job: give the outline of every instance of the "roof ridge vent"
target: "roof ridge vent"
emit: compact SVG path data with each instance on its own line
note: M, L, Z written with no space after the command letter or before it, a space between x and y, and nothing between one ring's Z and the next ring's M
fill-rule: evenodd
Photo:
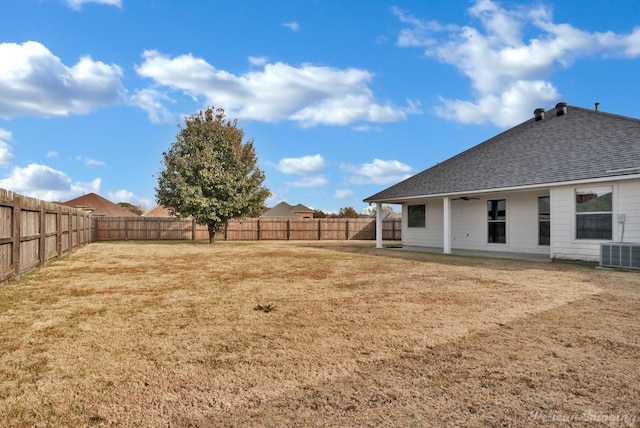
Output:
M565 102L561 102L556 105L556 116L561 116L567 113L567 108L568 104Z
M545 109L543 108L538 108L534 110L534 116L536 121L539 121L544 119L545 115Z

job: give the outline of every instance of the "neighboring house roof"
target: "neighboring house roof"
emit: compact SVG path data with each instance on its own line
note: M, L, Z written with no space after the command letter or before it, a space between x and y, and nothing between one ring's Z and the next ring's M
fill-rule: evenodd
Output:
M297 205L291 208L291 211L295 213L311 213L315 212L311 209L301 204L297 204Z
M156 205L156 206L141 215L144 217L176 217L172 215L171 215L168 209L166 208L162 205Z
M556 108L545 112L541 109L536 110L537 115L542 113L543 119L533 118L422 172L365 199L365 202L381 202L421 196L455 194L485 190L547 184L611 177L632 174L640 174L640 120L593 110L570 106L560 102Z
M393 220L398 219L399 221L402 217L402 213L390 212L384 212L382 216L383 221L384 220ZM377 215L364 214L360 214L355 218L362 219L375 219Z
M132 212L127 210L116 204L94 193L90 193L65 202L59 202L60 205L76 208L84 209L91 212L92 215L97 216L122 217L138 217L138 215Z
M287 203L283 201L261 215L260 218L300 218L296 213L313 213L313 211L307 207L301 204L297 204L296 206L292 206Z
M386 212L388 213L383 213L383 218L384 220L388 220L401 219L402 217L402 213L390 212Z

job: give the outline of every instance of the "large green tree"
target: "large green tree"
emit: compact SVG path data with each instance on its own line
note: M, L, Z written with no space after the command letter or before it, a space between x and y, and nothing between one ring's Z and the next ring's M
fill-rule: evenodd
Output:
M343 218L357 218L359 214L357 212L353 207L343 207L345 208L340 208L339 212L338 217Z
M226 118L224 109L210 107L205 110L185 118L185 126L181 126L175 141L167 152L163 153L162 167L159 173L156 194L157 202L167 208L172 214L182 218L190 217L198 224L207 225L210 243L214 242L215 234L223 229L230 219L255 216L261 214L266 198L270 197L270 191L262 185L265 178L264 172L257 167L257 158L252 139L243 143L244 131L237 127L237 121Z

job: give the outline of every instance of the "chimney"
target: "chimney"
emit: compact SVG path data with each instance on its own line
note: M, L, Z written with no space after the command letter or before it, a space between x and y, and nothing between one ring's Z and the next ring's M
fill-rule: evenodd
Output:
M561 116L567 113L567 105L569 105L565 102L561 102L556 105L556 116Z
M598 111L599 109L599 104L600 104L599 102L595 102L595 110Z
M539 121L544 119L545 113L545 109L543 108L538 108L534 110L534 116L536 121Z

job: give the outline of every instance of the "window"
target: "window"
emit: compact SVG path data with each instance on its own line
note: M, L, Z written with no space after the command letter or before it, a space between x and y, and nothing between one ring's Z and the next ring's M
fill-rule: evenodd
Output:
M503 200L488 200L488 243L506 243L506 200L502 199Z
M408 227L413 228L422 228L426 227L426 205L410 205L407 207L408 221Z
M538 244L542 246L550 246L550 197L546 196L547 197L538 197L538 234L539 240Z
M603 187L580 188L576 190L576 239L587 239L612 240L612 186L601 186Z

